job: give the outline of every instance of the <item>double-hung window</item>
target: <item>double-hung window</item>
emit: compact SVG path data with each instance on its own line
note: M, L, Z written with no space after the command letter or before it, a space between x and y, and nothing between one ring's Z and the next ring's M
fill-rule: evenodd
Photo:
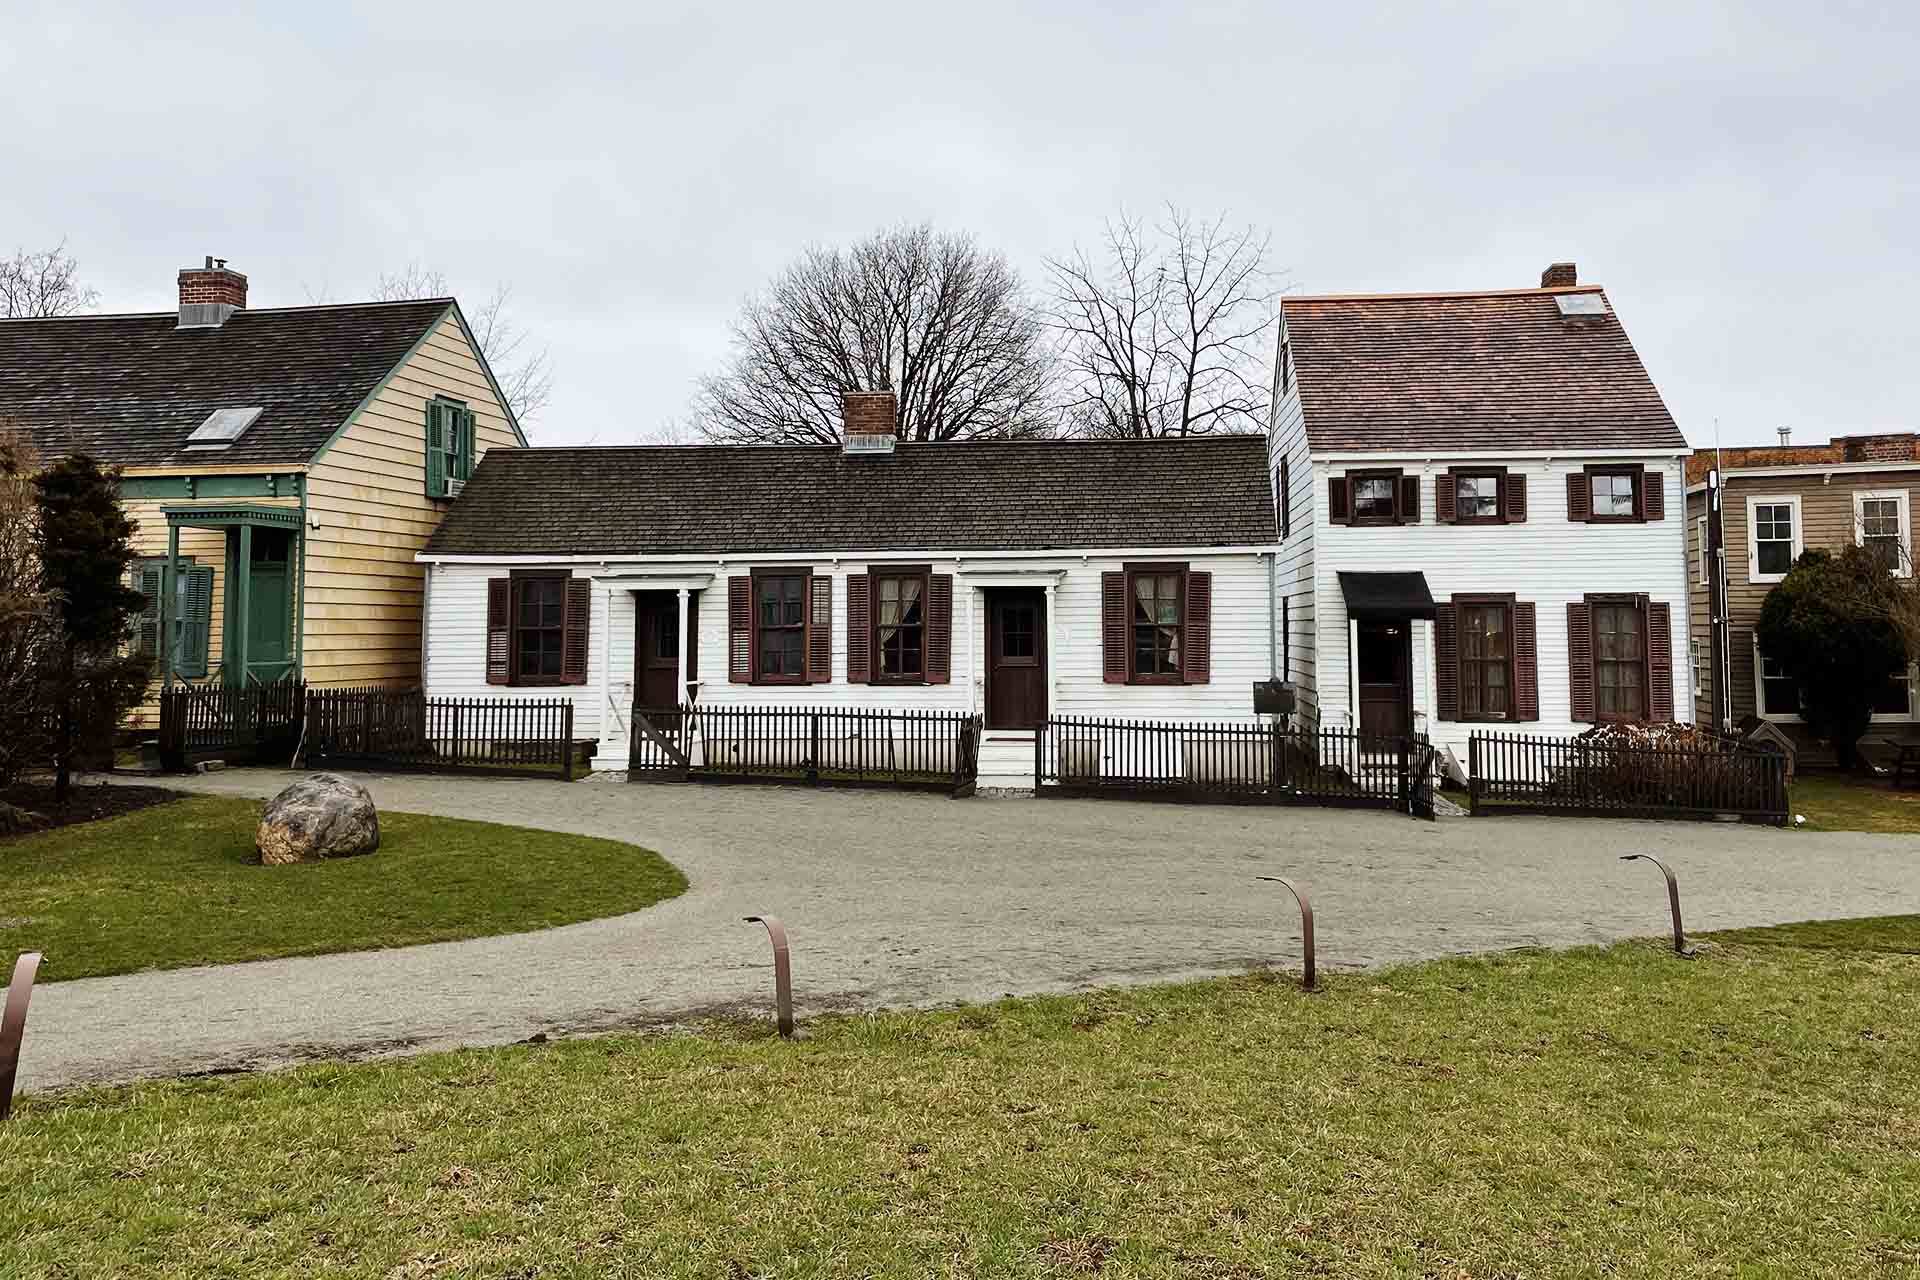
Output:
M1639 517L1640 508L1638 496L1641 474L1638 470L1595 470L1588 473L1591 520L1633 520Z
M1456 523L1499 523L1503 519L1500 475L1494 473L1468 474L1457 473L1451 478L1455 487L1454 508Z
M1595 709L1599 721L1640 721L1648 718L1646 624L1645 613L1633 602L1596 602L1592 609Z
M1748 498L1749 581L1762 583L1781 581L1803 550L1803 535L1800 498L1796 495L1756 495Z
M763 683L800 683L806 680L807 633L805 599L807 576L801 572L753 575L755 642L757 661L756 679Z
M427 403L425 429L426 472L426 495L435 498L456 498L472 474L475 452L475 418L472 410L465 403L437 397Z
M559 683L563 673L565 624L565 595L568 578L564 575L541 574L513 578L512 646L514 683L530 685Z
M901 571L877 572L872 575L874 606L874 651L877 656L874 681L916 683L925 679L926 617L929 571L923 567Z
M1491 601L1472 602L1455 600L1458 604L1458 633L1460 680L1460 718L1464 720L1504 721L1514 717L1512 608L1508 603Z
M1392 523L1396 520L1398 478L1393 476L1361 475L1352 480L1353 519L1355 523Z
M1176 569L1145 567L1130 571L1128 580L1131 615L1130 638L1130 675L1136 682L1181 681L1183 673L1184 607L1184 574Z
M1891 572L1903 577L1911 576L1913 564L1909 533L1907 490L1889 490L1885 491L1859 491L1854 494L1856 536L1859 544L1875 553Z

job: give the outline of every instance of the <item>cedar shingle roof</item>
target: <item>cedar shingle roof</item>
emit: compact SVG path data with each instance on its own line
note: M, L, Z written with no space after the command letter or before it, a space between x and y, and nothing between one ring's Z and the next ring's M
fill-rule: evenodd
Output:
M176 312L0 321L0 418L17 418L43 453L54 456L85 450L113 466L306 462L452 304L450 298L419 301L236 311L218 328L178 329ZM183 451L187 437L214 409L252 406L265 410L238 441L223 451Z
M1569 321L1558 312L1556 294L1605 294L1595 285L1568 289L1503 291L1469 294L1283 298L1282 309L1311 449L1316 452L1617 448L1684 449L1686 442L1608 303L1605 315Z
M489 450L430 542L427 553L598 555L789 553L863 551L1250 545L1274 542L1276 529L1263 436L1245 435L1162 440L900 443L890 457L845 457L837 446L660 446Z

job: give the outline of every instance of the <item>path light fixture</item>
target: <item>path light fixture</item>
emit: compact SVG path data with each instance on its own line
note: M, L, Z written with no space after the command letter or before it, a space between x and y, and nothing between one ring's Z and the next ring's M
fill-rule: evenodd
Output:
M1671 910L1674 950L1682 958L1694 959L1695 951L1687 945L1683 929L1679 892L1674 872L1659 858L1647 854L1621 855L1621 861L1645 860L1653 863L1663 874L1667 884Z
M1316 991L1315 938L1314 916L1309 896L1284 877L1258 876L1258 880L1280 884L1290 892L1297 902L1301 913L1304 960L1303 990L1310 993Z
M749 923L761 923L765 928L773 948L775 991L778 1029L780 1037L790 1040L802 1038L795 1028L792 1000L789 950L785 926L778 917L770 915L762 916L756 915L743 918Z
M0 1122L5 1121L10 1113L15 1080L29 1001L42 954L38 952L25 952L17 957L0 1022Z

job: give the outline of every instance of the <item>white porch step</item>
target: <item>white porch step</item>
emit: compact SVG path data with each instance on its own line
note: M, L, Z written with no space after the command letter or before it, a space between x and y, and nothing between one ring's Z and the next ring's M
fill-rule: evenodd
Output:
M978 769L978 786L997 789L1031 789L1033 784L1035 736L1032 732L1001 730L987 730L980 745Z

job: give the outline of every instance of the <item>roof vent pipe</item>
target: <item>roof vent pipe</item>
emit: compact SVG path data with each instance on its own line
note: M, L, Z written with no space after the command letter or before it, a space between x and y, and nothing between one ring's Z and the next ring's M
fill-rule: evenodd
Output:
M1791 428L1787 426L1782 426L1776 429L1780 446L1784 447L1790 444Z

